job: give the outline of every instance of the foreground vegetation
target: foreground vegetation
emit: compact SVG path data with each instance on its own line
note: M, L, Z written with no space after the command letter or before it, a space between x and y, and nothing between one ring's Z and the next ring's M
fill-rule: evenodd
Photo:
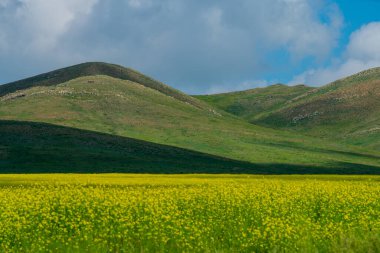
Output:
M178 175L169 176L118 174L93 175L57 174L55 175L0 175L0 251L13 252L216 252L380 252L380 176L286 176Z

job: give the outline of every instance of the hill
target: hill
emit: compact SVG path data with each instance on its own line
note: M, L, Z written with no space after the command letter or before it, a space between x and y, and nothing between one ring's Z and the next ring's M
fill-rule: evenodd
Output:
M343 141L345 143L366 146L380 151L380 68L374 68L337 81L318 89L315 93L296 99L291 103L283 108L273 113L252 122L266 126L290 129L311 135L320 137L333 138Z
M298 97L308 92L312 92L316 89L304 85L288 86L281 84L277 84L266 87L253 89L242 91L210 95L203 95L193 96L196 98L204 101L218 108L227 112L243 118L251 122L281 108L288 103L288 101Z
M242 117L251 123L276 129L285 129L312 136L335 140L347 144L357 145L379 151L380 147L380 68L374 68L340 80L319 88L309 88L304 86L282 87L273 86L235 93L220 94L207 96L196 96L198 98L238 116ZM236 111L231 110L235 107L240 109ZM266 106L270 104L276 106ZM274 95L270 95L273 91ZM257 95L264 94L264 96Z
M159 89L142 83L109 75L105 72L81 72L82 64L67 68L68 72L59 69L60 76L72 76L71 72L80 75L67 81L51 81L55 77L44 79L41 75L36 79L27 79L0 87L0 116L0 120L47 123L72 128L120 137L125 137L156 144L169 145L173 147L244 162L261 166L263 168L274 167L283 169L284 173L294 171L298 168L305 168L296 173L308 173L308 168L321 168L321 171L337 168L349 174L354 168L380 167L380 161L378 153L358 147L349 146L317 139L285 131L280 131L253 125L229 114L214 108L201 101L168 87L169 93L162 89L167 86L162 84ZM58 168L67 168L70 164L69 160L59 166L52 158L51 163ZM147 172L146 166L137 166L140 172ZM212 167L201 167L203 172L213 171ZM141 74L140 80L154 80ZM46 159L46 168L52 167ZM183 156L178 156L178 160L185 160ZM199 172L200 166L192 168ZM60 152L56 149L52 148L51 152ZM83 160L87 160L88 156L83 155ZM8 143L8 149L13 143ZM54 146L60 146L57 141ZM75 167L76 162L70 165ZM109 159L105 155L104 160Z
M105 75L111 77L117 78L118 79L131 81L145 86L161 92L166 95L171 96L184 102L192 104L196 106L200 106L197 101L186 95L164 84L138 72L138 71L128 68L123 67L119 65L100 62L88 62L56 70L18 81L2 85L0 89L0 97L1 97L14 92L38 86L52 86L69 81L70 80L85 76Z

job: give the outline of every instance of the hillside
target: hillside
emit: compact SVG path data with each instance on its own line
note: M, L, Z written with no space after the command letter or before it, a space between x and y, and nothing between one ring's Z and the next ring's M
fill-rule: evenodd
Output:
M329 138L337 138L346 143L366 146L380 151L380 68L374 68L337 81L320 88L316 92L295 100L291 103L283 108L262 118L251 121L254 123L266 126L290 129L315 136L319 136Z
M319 88L310 88L303 86L280 86L276 85L265 88L259 88L241 92L203 96L197 96L197 98L255 124L276 129L285 129L308 135L339 141L343 143L361 146L371 149L380 150L380 68L374 68L337 81Z
M69 73L63 72L61 76L68 76L72 73L79 73L79 77L60 83L50 82L39 76L40 81L35 81L32 85L28 79L0 87L0 116L0 120L48 123L56 125L120 137L127 137L155 144L162 144L225 158L242 161L261 166L261 168L282 168L284 172L310 173L310 168L319 168L323 171L337 169L350 173L356 168L380 167L380 161L378 153L358 147L353 147L307 137L293 133L256 126L209 106L203 102L170 88L170 94L145 84L108 75L104 72L83 73L71 66ZM53 163L56 168L67 168L70 164L69 159L64 166L57 164L52 160L47 159L46 163ZM135 167L141 172L147 172L143 165ZM214 170L205 166L200 171L207 172ZM82 171L80 163L70 163ZM140 80L154 80L142 75ZM13 144L8 142L8 146L1 149L10 148ZM60 146L58 141L52 146ZM179 155L178 160L186 160ZM200 166L193 169L199 172ZM51 152L60 152L52 148ZM82 156L85 161L88 156ZM149 156L145 153L144 158Z
M277 84L266 87L253 89L242 91L210 95L203 95L193 96L208 103L220 109L243 118L246 120L251 122L281 108L293 99L308 92L313 92L315 89L304 85L288 86L281 84Z
M349 164L337 164L328 168L315 165L273 164L257 164L229 159L180 148L143 141L131 138L117 136L90 131L58 126L42 123L11 121L0 121L0 159L0 171L10 173L46 173L50 172L83 173L112 173L116 172L131 173L208 173L249 173L272 174L296 173L335 174L343 173L354 174L380 174L380 167Z
M0 130L2 134L0 138L0 170L13 173L26 172L40 173L49 172L59 172L63 170L67 172L127 172L176 173L202 172L201 168L207 168L211 172L228 172L233 168L235 172L262 172L259 167L253 164L222 158L188 150L122 137L42 123L11 121L0 121Z
M161 92L166 95L171 96L184 102L190 103L195 106L200 106L197 101L186 95L164 84L138 72L132 69L113 64L98 62L88 62L56 70L18 81L2 85L0 89L0 97L1 97L14 92L38 86L53 86L77 78L85 76L104 75L122 80L126 80L141 84L145 86Z

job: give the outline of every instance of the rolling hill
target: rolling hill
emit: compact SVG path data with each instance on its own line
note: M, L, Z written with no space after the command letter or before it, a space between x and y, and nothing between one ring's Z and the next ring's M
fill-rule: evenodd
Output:
M234 92L211 95L204 95L194 96L194 97L204 101L222 110L240 117L250 122L263 117L276 110L280 109L289 102L288 101L298 97L308 92L313 92L315 89L304 85L288 86L281 84L277 84L266 87Z
M92 76L101 74L123 80L126 80L141 84L146 87L153 89L180 100L191 104L195 106L199 106L198 101L164 84L138 72L132 69L123 67L119 65L99 62L88 62L53 71L18 81L2 85L0 91L0 97L1 97L19 90L23 90L37 86L52 86L69 81L73 79L85 76Z
M374 68L340 80L319 88L313 88L302 86L274 86L235 93L220 94L196 97L228 112L242 117L251 123L271 128L291 130L300 133L342 142L343 143L361 146L375 150L380 151L380 68ZM233 108L238 108L235 112Z
M19 122L24 128L26 124L45 124L46 134L31 134L28 149L33 153L36 146L30 143L40 143L46 149L42 153L51 154L46 156L38 156L40 160L33 163L41 165L40 170L65 171L95 171L90 169L89 154L86 145L89 130L93 134L112 136L116 142L125 143L125 138L141 141L146 145L153 145L152 152L129 151L129 156L124 153L119 153L114 169L104 165L107 160L111 161L112 153L117 152L117 148L111 148L107 155L109 147L103 143L96 144L97 160L101 162L95 167L99 172L104 171L99 166L113 172L119 171L150 172L152 163L156 162L157 172L202 172L229 171L223 166L212 167L212 159L226 159L240 166L231 166L230 172L234 172L234 167L242 168L241 164L245 164L245 173L253 172L300 173L317 173L315 170L334 173L357 173L357 169L361 168L363 172L380 173L380 157L378 153L367 149L309 137L287 131L273 129L254 125L161 83L132 70L115 65L102 63L85 63L23 80L0 86L0 123ZM9 158L18 157L19 149L28 138L28 132L21 131L21 133L13 132L13 139L0 140L4 160L0 164L4 172L18 161ZM167 163L160 159L167 150L168 145L174 150L183 150L207 157L208 162L198 163L194 162L184 167L182 161L188 161L192 159L190 154L167 156ZM71 142L66 143L54 129L58 127L69 129L65 135ZM72 154L77 154L75 161L62 159L63 153L72 158ZM85 139L77 146L75 140L83 133ZM60 159L55 159L55 152L59 152ZM141 161L134 163L132 157ZM164 164L177 164L171 167ZM104 149L105 153L97 152ZM7 135L1 129L3 136ZM62 151L61 146L67 147Z

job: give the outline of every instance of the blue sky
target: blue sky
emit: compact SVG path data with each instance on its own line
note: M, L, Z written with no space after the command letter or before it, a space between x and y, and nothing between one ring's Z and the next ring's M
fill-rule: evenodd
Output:
M213 93L247 89L277 83L294 84L303 83L318 86L371 67L380 66L380 0L232 0L205 0L201 1L187 0L48 0L0 0L0 83L5 83L62 67L88 61L102 61L115 63L134 68L183 91L194 94Z

